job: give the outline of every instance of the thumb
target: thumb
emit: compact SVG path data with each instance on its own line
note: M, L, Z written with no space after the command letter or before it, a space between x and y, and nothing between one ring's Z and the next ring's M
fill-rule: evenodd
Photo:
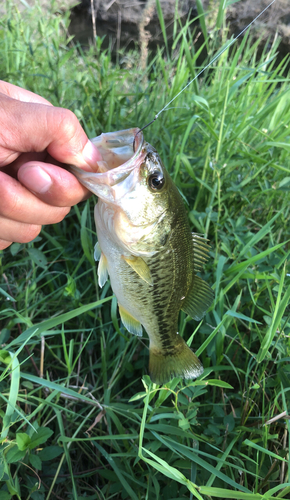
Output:
M95 170L97 161L101 159L101 155L95 146L89 140L74 113L68 110L37 102L24 102L14 99L3 94L0 94L0 104L1 122L6 125L0 129L0 166L4 166L13 162L21 153L46 151L57 161L63 163L72 163L77 166L86 170Z

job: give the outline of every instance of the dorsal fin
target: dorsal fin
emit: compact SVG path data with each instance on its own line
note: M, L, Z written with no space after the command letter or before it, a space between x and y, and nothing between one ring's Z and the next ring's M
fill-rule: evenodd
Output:
M194 270L195 272L199 272L202 268L204 264L208 259L208 254L210 250L210 247L207 242L208 240L195 233L192 233L192 238L194 253Z
M214 295L212 290L207 283L198 276L194 276L192 286L186 297L182 306L182 310L192 317L194 319L198 321L202 318L207 310L210 306L212 302Z

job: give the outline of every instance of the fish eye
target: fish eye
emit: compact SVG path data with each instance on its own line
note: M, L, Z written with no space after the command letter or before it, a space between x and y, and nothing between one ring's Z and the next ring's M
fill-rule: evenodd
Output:
M161 172L157 172L152 174L148 177L148 184L151 189L155 191L160 191L163 187L165 183L165 179L162 173Z

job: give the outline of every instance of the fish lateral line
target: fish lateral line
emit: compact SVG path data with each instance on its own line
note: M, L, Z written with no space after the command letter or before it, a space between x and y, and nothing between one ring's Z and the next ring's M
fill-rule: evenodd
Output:
M169 105L187 89L204 71L208 68L227 50L235 43L240 36L250 28L252 24L256 22L256 20L266 12L269 7L274 4L276 0L272 0L271 3L266 6L247 26L232 40L228 43L224 49L219 52L192 80L184 87L155 115L154 119L140 129L136 134L134 138L133 145L133 150L135 153L135 140L138 134L150 125L157 120L161 113L167 109Z

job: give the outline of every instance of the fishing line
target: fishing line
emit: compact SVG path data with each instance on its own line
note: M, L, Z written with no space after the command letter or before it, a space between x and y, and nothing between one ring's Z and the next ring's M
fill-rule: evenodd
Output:
M265 11L277 0L272 0L272 2L261 11L242 31L232 40L202 69L187 85L168 102L155 116L153 120L152 120L138 131L134 138L133 145L133 151L135 151L135 140L137 135L155 121L156 121L162 112L167 109L169 105L189 87L200 75L220 57L232 44L236 42L237 39L261 16L265 13Z

